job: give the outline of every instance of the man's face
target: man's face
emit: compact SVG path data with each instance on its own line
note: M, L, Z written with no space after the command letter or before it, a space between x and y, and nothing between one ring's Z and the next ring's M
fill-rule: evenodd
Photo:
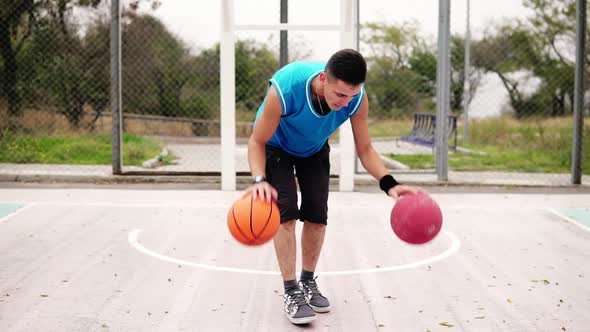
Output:
M319 78L321 83L323 80L324 88L324 97L331 110L339 110L349 104L352 98L359 94L361 90L361 84L357 85L351 85L345 82L332 77L328 74L324 72L324 73L319 74L324 76Z

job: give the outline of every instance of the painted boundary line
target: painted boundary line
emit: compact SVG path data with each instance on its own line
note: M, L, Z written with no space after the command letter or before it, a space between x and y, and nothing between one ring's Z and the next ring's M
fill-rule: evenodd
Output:
M27 210L33 206L34 204L15 203L9 202L3 202L1 203L12 204L16 204L20 205L23 204L14 211L0 218L0 224L5 222L9 219L26 210Z
M548 211L553 214L571 223L588 232L590 232L590 228L575 220L563 214L552 208L546 208L546 211Z
M218 200L214 202L206 202L202 200L195 199L194 201L182 200L159 201L149 202L124 202L102 201L61 201L49 200L45 201L41 200L25 200L15 204L47 206L76 207L74 206L92 207L151 208L176 208L201 208L205 207L210 208L225 208L229 209L235 200L233 198L226 201L222 200ZM498 206L492 206L484 204L478 205L458 205L450 204L448 205L441 205L441 209L443 210L480 211L484 210L489 211L498 212ZM367 204L361 205L354 205L349 202L329 202L329 206L340 209L369 209L382 208L390 211L394 204L393 200L389 205L371 205ZM502 212L523 212L522 206L509 206L507 207L502 207ZM533 211L548 211L547 207L535 206L528 208ZM12 202L2 202L5 203L14 203ZM237 195L235 199L240 198Z
M319 272L316 274L326 276L347 275L386 272L409 269L433 263L445 259L458 251L461 245L459 238L454 233L445 230L441 231L451 240L451 246L441 253L432 257L411 263L386 267L378 268ZM137 250L147 255L160 260L176 264L217 271L249 274L266 275L280 275L279 271L259 270L234 268L230 267L223 267L205 264L196 263L163 255L146 248L139 242L138 237L141 229L134 229L129 233L128 240L129 244Z

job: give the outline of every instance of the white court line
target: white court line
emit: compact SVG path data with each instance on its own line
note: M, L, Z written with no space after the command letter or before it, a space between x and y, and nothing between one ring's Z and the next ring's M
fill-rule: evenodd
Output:
M155 207L159 208L166 207L177 207L181 208L184 207L191 208L189 207L198 208L206 207L221 208L228 208L232 205L229 203L207 203L198 201L194 202L177 202L179 201L167 202L141 203L133 203L103 202L84 202L86 201L78 202L52 201L27 201L22 204L31 204L47 206L72 207L74 206L89 207L101 207L144 208Z
M9 204L23 204L24 206L18 208L13 212L5 216L0 218L0 223L2 223L13 217L18 214L30 208L35 204L14 203L8 203ZM3 203L7 203L8 202L1 202Z
M280 275L279 271L259 270L234 268L230 267L223 267L205 264L196 263L163 255L152 251L144 247L138 240L138 236L141 230L135 229L129 232L128 241L131 246L141 252L147 255L158 259L176 264L211 270L249 274L268 275ZM325 276L336 275L346 275L372 273L395 271L414 268L436 262L446 258L457 252L461 245L459 238L454 234L448 231L441 231L452 241L451 246L442 253L432 257L411 263L386 267L350 270L346 270L322 272L316 274Z
M563 219L575 225L588 232L590 232L590 228L575 220L561 213L554 209L550 208L546 208L546 210Z
M24 200L18 204L49 206L57 206L70 207L74 206L93 207L149 208L151 207L155 208L168 207L172 208L176 207L181 208L201 208L205 207L210 208L224 208L229 209L234 200L212 202L212 203L201 200L189 201L181 201L177 200L171 201L140 202L141 203L125 202L101 201L81 201L77 202L67 201L60 201ZM508 212L521 212L525 210L522 206L516 206L502 207L500 212L498 206L490 206L488 203L483 205L440 205L444 213L445 210L478 211L492 211L501 213ZM394 206L393 202L390 206L361 205L355 204L329 202L330 207L341 209L370 209L381 208L390 210ZM525 209L528 211L546 211L547 207L532 207Z

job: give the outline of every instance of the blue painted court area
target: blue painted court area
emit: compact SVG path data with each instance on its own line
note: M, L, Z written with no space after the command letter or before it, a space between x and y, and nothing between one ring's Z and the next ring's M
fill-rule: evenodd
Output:
M4 203L0 203L0 218L3 218L15 212L19 209L25 206L24 204Z
M564 215L573 220L581 224L582 225L590 228L590 208L561 208L563 209L559 209L559 212Z

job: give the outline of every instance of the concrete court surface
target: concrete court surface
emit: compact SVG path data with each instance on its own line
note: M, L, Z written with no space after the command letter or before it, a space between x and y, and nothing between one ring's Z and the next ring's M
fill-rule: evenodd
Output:
M331 193L327 236L318 269L320 289L331 299L333 307L331 313L319 314L315 322L299 327L292 325L282 313L282 283L279 277L272 244L253 248L240 245L231 238L226 225L226 212L239 192L171 190L2 188L0 194L3 215L0 219L0 331L590 331L590 232L587 226L558 212L590 208L590 194L433 193L443 211L444 229L431 243L421 246L404 245L392 234L388 218L393 201L381 193Z

